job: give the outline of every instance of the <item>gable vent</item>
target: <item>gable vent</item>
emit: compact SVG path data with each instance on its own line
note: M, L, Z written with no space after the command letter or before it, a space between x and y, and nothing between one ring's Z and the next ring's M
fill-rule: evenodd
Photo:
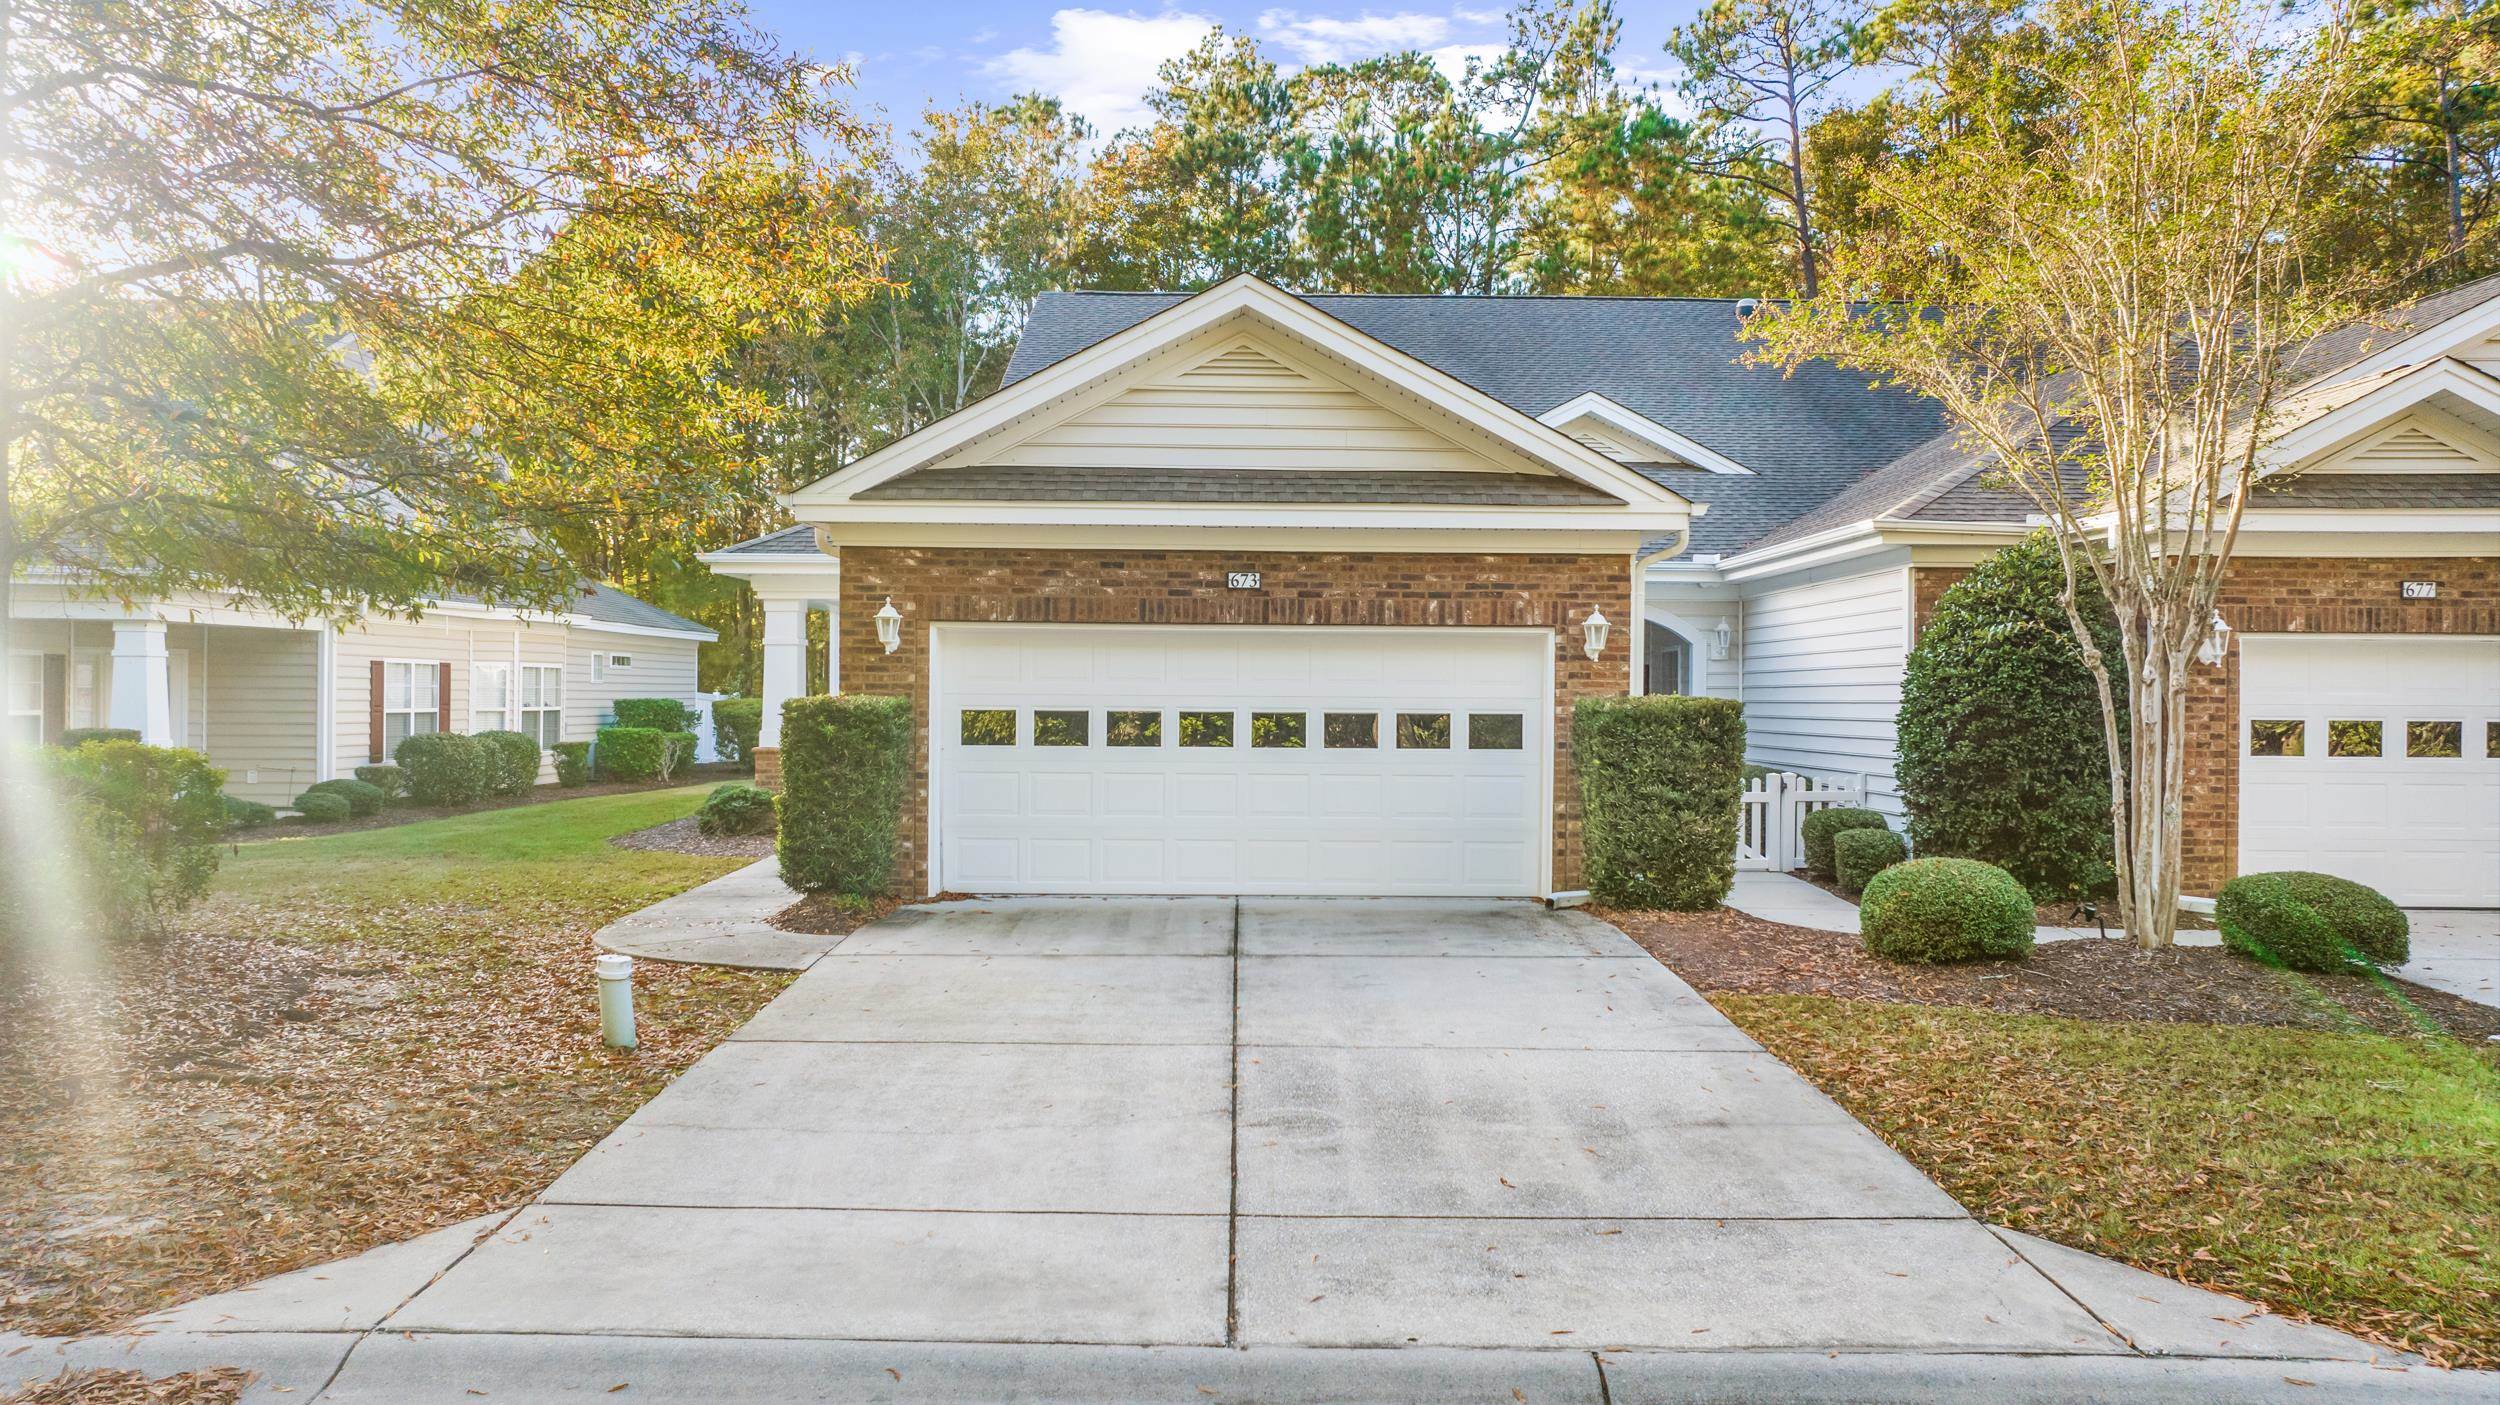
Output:
M1177 379L1183 382L1204 385L1224 384L1253 388L1304 383L1308 377L1254 347L1242 346L1225 351L1181 373Z
M2446 442L2418 427L2408 426L2353 454L2355 462L2379 463L2393 461L2470 465L2477 461L2473 455Z

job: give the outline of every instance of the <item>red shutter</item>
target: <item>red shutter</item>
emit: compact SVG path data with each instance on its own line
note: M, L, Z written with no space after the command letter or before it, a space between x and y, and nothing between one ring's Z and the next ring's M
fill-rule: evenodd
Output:
M43 656L41 741L47 745L56 745L66 726L67 670L68 659L65 655L49 654Z
M449 661L438 663L438 731L448 732L452 730L452 666Z
M369 722L369 761L378 765L390 759L386 756L385 698L385 663L375 659L370 666Z

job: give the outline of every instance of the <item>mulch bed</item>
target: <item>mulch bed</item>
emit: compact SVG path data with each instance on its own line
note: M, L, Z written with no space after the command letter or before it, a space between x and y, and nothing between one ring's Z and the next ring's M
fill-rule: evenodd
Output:
M605 795L678 788L689 785L741 779L748 774L744 767L724 762L701 765L666 782L600 781L573 788L554 784L537 785L521 795L489 798L465 807L422 806L404 801L389 805L377 814L324 825L287 819L257 830L236 831L228 838L240 844L363 831L404 824Z
M152 1378L139 1371L104 1368L69 1370L46 1380L37 1381L0 1400L0 1405L235 1405L254 1378L250 1373L230 1367ZM4 1362L0 1362L0 1384L11 1380Z
M2149 954L2120 939L2042 943L2028 960L1920 967L1867 956L1855 936L1772 923L1727 909L1706 913L1652 913L1593 909L1703 992L1811 995L2106 1020L2138 1020L2408 1034L2430 1025L2474 1043L2500 1032L2500 1009L2390 978L2281 972L2217 948L2180 948Z
M2096 918L2083 912L2083 904L2061 901L2036 905L2034 914L2038 926L2083 928L2096 926ZM1858 897L1847 892L1834 880L1821 878L1803 869L1792 870L1790 875L1828 892L1853 906L1857 905ZM2187 931L2213 930L2213 920L2201 914L2181 912L2175 923L2176 930ZM2100 903L2097 925L2108 926L2115 923L2117 908L2114 899Z
M768 919L771 925L786 931L815 935L846 935L890 914L907 902L922 901L893 895L865 902L828 893L810 895Z
M774 834L709 836L701 833L698 819L692 816L611 838L609 842L617 848L641 851L660 851L724 857L768 858L777 852Z

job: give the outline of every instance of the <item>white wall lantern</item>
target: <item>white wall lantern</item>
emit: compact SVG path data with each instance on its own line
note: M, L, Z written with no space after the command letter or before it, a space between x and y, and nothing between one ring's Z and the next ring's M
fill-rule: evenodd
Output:
M877 636L884 652L890 654L898 650L901 642L902 617L889 596L874 617Z
M2209 666L2219 666L2228 657L2229 647L2228 639L2233 630L2217 612L2210 622L2208 636L2196 650L2196 658L2199 663Z
M1733 631L1730 620L1722 618L1713 629L1710 642L1710 657L1714 660L1724 660L1728 658L1732 644Z
M1596 661L1603 651L1611 623L1594 607L1582 624L1584 639L1584 651L1589 660Z

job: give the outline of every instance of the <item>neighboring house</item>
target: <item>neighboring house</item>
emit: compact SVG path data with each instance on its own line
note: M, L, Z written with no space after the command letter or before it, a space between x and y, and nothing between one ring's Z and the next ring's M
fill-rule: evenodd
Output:
M111 727L134 729L147 741L199 749L228 773L228 794L283 805L308 785L390 757L399 740L414 732L518 730L542 741L590 740L618 697L695 698L697 645L716 636L702 626L605 586L593 586L563 615L444 600L428 607L420 619L373 618L341 628L326 620L293 621L204 592L122 604L79 587L75 579L39 571L20 577L13 589L6 723L13 741L54 741L66 728Z
M754 585L765 610L766 746L776 744L779 701L803 691L807 611L833 610L837 686L914 697L923 730L902 881L925 890L1545 894L1581 886L1567 719L1576 697L1630 691L1710 693L1745 701L1751 760L1862 788L1869 804L1898 815L1894 725L1907 649L1942 588L2034 520L2028 501L1989 482L1933 404L1825 365L1781 373L1739 363L1745 304L1733 300L1295 296L1243 278L1198 295L1058 293L1039 300L999 393L785 498L801 525L703 558ZM2414 904L2500 904L2500 278L2445 293L2308 347L2222 607L2231 645L2192 701L2200 736L2189 786L2189 889L2209 892L2234 871L2294 866L2350 873ZM1601 612L1610 626L1590 659L1587 626Z

